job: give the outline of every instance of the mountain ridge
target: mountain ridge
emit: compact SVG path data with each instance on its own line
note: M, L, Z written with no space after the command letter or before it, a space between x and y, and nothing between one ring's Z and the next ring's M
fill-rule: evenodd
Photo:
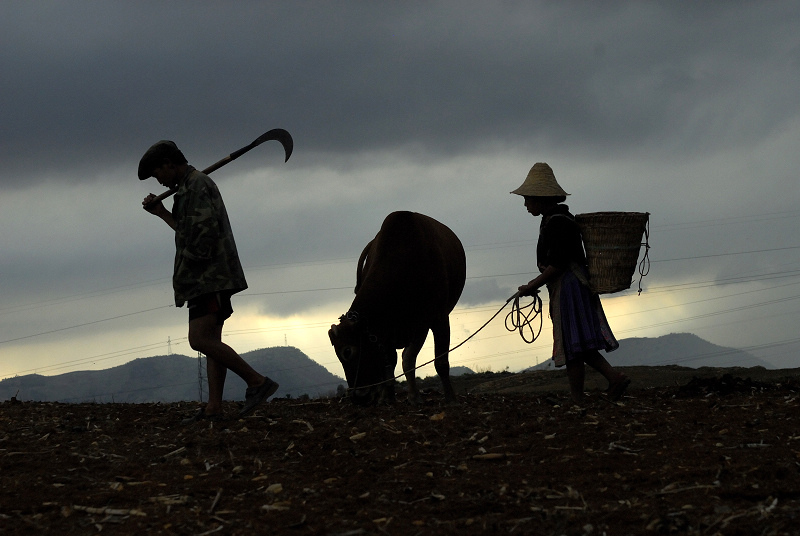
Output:
M116 367L94 371L76 371L53 376L34 374L0 380L0 401L15 397L21 401L72 402L113 402L124 403L171 402L206 399L205 367L198 367L198 359L178 354L138 358ZM241 356L256 370L272 378L280 384L276 397L295 397L305 395L317 397L335 393L339 385L346 384L345 380L332 374L295 347L271 347L245 353ZM234 374L230 372L225 379L224 400L243 400L246 383Z
M122 365L98 371L76 371L55 376L29 375L0 380L0 401L15 397L21 401L70 402L112 402L129 403L195 401L206 398L205 368L199 369L197 358L180 355L164 355L135 359ZM659 337L628 338L620 341L620 348L606 355L612 366L663 366L676 365L693 368L708 367L759 367L775 369L774 365L745 351L716 345L690 333L673 333ZM271 377L281 385L275 397L296 397L304 395L319 397L333 394L347 385L344 379L331 373L295 347L271 347L245 353L241 356L257 370ZM234 374L228 373L224 393L225 400L243 400L246 384ZM524 371L554 369L552 360L548 360ZM454 367L453 374L470 374L471 369Z
M655 366L678 365L691 368L710 367L742 367L747 368L758 366L774 370L776 366L745 351L713 344L692 333L671 333L658 337L634 337L620 340L620 347L610 353L601 352L613 366ZM554 368L553 361L548 359L544 362L525 370L541 370Z

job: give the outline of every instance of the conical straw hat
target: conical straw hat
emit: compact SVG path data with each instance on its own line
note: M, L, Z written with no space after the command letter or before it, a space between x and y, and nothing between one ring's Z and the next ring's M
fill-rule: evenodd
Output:
M525 196L537 196L541 197L562 196L566 196L571 195L565 192L557 182L553 171L547 163L536 163L531 169L522 185L510 193Z

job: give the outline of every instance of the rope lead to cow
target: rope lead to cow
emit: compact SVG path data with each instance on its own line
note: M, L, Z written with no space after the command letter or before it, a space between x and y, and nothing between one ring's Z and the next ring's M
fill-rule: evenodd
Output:
M521 307L519 302L520 298L519 292L508 299L506 303L513 301L512 309L507 315L505 319L505 327L509 332L519 331L520 335L524 342L531 344L539 337L543 326L542 301L537 290L536 290L531 303ZM539 321L538 329L534 331L532 324L538 316Z
M455 346L448 350L448 353L455 351L480 332L494 320L513 299L512 311L506 316L506 328L511 331L519 330L524 342L531 343L538 338L542 328L542 301L537 292L533 297L534 299L532 303L522 307L519 306L519 300L520 296L516 293L506 300L500 309L479 328L468 337ZM404 371L396 375L392 378L370 385L359 387L356 389L364 389L385 384L396 380L402 377L411 370L415 371L434 362L441 354L426 362L416 366L408 371ZM539 327L535 334L533 329L530 325L536 317L539 317ZM529 341L524 332L525 328L529 329L532 337ZM526 309L533 309L526 314ZM509 328L510 323L513 327Z
M515 300L515 306L518 306L518 296L515 294L507 300L499 310L479 328L468 337L455 346L448 350L448 353L456 350L476 335L492 322L505 308L511 300ZM361 389L366 389L392 382L404 376L406 372L415 371L434 362L442 355L438 355L426 362L416 366L413 369L405 370L391 378L383 381L368 385L355 388L356 390ZM536 295L534 305L538 299L538 303L539 311L541 311L541 299ZM524 308L530 307L529 305Z
M514 295L505 302L505 303L496 313L479 328L468 337L455 346L448 350L448 353L455 351L484 329L487 326L500 314L514 297ZM417 370L434 362L438 358L442 356L440 354L432 359L422 364L415 367L410 370ZM391 381L397 379L403 376L408 371L404 371L390 380L387 381Z

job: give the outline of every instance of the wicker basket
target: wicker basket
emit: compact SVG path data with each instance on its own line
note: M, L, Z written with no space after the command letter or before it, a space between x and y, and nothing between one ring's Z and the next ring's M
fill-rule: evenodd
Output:
M600 295L622 291L630 288L636 268L641 246L645 244L648 249L648 244L642 242L642 237L647 228L650 213L620 212L600 212L575 215L580 228L587 257L590 283L593 290Z

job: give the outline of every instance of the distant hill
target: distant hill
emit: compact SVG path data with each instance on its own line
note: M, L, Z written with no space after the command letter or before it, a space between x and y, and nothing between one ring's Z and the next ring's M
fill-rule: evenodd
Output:
M761 366L768 369L775 369L774 365L742 350L715 345L693 334L687 333L675 333L655 338L631 338L620 340L620 348L607 354L607 358L613 366L653 366L676 365L693 368L708 367L749 367ZM538 370L554 368L552 360L548 360L526 370Z
M782 369L788 369L800 367L800 339L787 340L789 341L776 342L769 344L764 344L747 348L746 350L760 359L770 362L776 367ZM788 337L794 334L787 333Z
M136 359L123 365L99 371L81 371L49 376L35 374L10 378L0 381L0 401L7 400L16 395L19 401L100 402L134 403L191 401L200 399L198 359L180 355L171 355ZM258 371L269 376L280 384L276 397L309 395L315 397L334 393L339 385L346 385L346 381L332 374L294 347L273 347L245 353L241 356ZM226 379L224 395L226 400L243 400L246 384L237 376L229 371ZM202 366L203 400L207 400L207 386L205 380L205 366Z

